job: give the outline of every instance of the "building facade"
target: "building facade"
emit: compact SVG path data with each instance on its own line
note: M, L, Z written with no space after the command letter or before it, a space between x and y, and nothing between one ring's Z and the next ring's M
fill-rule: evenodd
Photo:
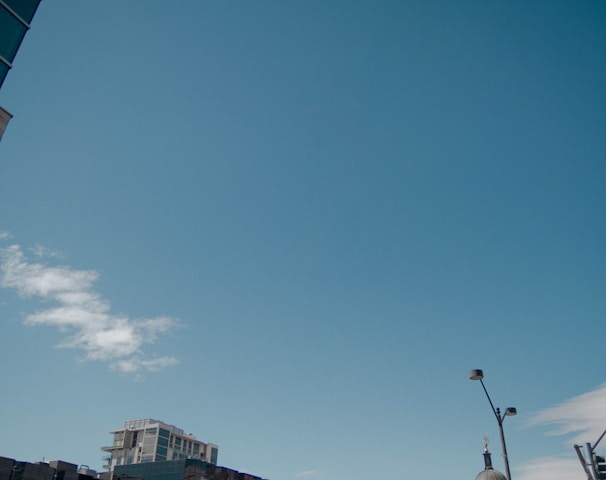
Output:
M118 466L177 460L193 459L202 461L216 466L218 458L218 445L199 441L192 434L186 433L181 429L157 420L147 418L125 422L123 428L111 431L114 437L113 444L101 449L109 454L104 458L105 462L104 467L113 472Z
M113 472L112 480L131 480L135 479L152 480L263 480L262 478L250 474L219 466L196 459L185 459L181 460L176 460L150 463L116 466Z
M112 480L123 480L135 478L147 480L210 480L212 477L212 465L204 461L193 459L176 460L116 466L113 472Z

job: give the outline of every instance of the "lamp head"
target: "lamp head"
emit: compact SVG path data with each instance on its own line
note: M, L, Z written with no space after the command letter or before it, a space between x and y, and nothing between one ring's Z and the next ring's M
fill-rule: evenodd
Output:
M480 369L474 369L469 372L469 378L472 380L482 380L484 376L483 373L484 372Z
M514 407L508 407L505 412L505 416L513 416L517 415L517 409Z

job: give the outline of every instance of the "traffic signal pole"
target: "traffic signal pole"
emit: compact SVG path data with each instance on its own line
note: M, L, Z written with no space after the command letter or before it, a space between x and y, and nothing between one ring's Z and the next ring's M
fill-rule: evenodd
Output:
M603 432L593 446L589 443L586 443L587 453L589 459L587 460L581 450L581 446L575 444L574 448L585 472L587 476L587 480L606 480L606 460L604 457L596 455L595 449L606 434L606 430ZM591 471L589 468L591 465Z
M575 443L574 448L575 450L588 479L586 480L595 480L593 475L589 468L584 456L581 450L582 447L576 444Z

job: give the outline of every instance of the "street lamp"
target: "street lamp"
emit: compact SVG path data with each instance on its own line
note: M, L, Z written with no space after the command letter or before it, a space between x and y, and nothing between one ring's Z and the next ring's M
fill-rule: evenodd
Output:
M508 407L502 415L498 406L496 409L483 382L484 375L481 369L470 370L469 377L472 380L479 380L482 386L490 404L499 426L504 460L505 463L507 479L511 480L511 476L503 427L503 422L506 416L515 416L517 413L517 409L513 407Z

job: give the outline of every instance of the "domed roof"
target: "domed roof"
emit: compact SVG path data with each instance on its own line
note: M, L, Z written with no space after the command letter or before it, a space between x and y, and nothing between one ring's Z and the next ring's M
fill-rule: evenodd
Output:
M505 475L498 471L493 469L485 469L476 476L476 480L507 480L505 476Z

